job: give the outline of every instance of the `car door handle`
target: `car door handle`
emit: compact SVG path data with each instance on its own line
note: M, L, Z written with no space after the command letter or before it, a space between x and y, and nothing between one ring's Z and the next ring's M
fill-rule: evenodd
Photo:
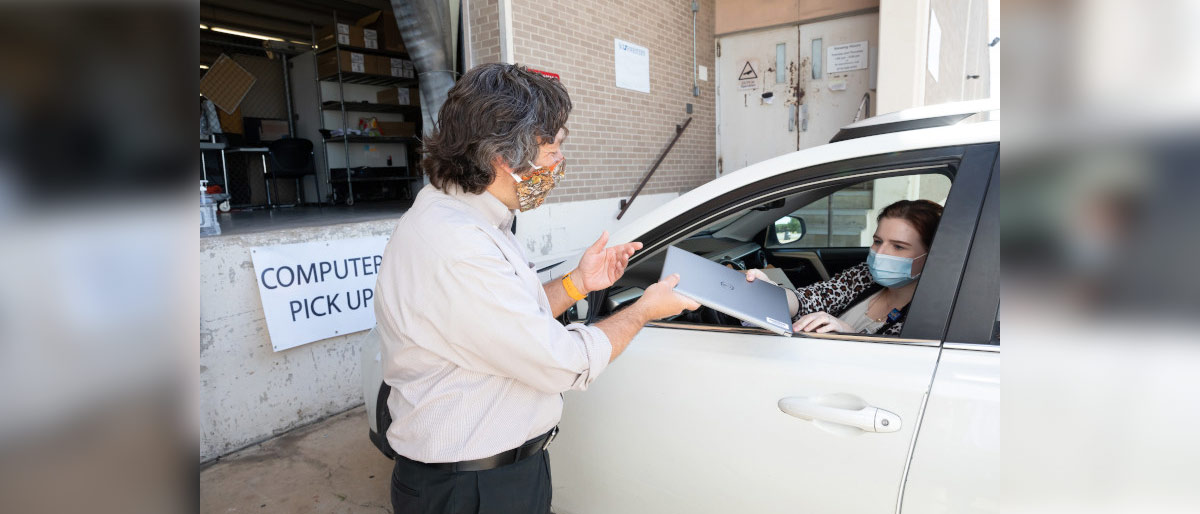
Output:
M831 405L821 399L805 397L787 397L779 400L778 407L783 412L795 417L815 422L819 424L828 423L856 428L862 431L881 433L898 431L901 427L901 420L899 416L892 412L865 404L846 407Z

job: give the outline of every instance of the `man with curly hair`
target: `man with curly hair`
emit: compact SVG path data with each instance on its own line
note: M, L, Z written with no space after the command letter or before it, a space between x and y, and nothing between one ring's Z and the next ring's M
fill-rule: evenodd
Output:
M391 497L395 513L438 512L492 512L549 513L551 488L547 448L557 430L565 390L584 390L627 345L646 322L700 307L674 292L677 275L650 286L636 303L593 325L563 325L554 319L591 291L607 288L621 277L630 258L642 245L636 242L606 248L607 232L585 251L576 270L542 285L511 230L517 212L537 208L566 175L562 147L572 103L562 83L512 64L484 64L467 72L448 93L435 130L424 142L423 168L431 180L398 224L386 248L378 280L375 309L382 342L383 377L392 390L387 404L393 420L385 435L397 457L391 481Z

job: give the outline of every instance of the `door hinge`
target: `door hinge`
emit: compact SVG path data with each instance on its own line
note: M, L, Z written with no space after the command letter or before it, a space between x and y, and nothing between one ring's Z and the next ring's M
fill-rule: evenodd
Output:
M718 39L716 46L716 57L721 57L721 43Z
M718 158L717 165L718 170L718 174L724 173L723 172L723 158Z

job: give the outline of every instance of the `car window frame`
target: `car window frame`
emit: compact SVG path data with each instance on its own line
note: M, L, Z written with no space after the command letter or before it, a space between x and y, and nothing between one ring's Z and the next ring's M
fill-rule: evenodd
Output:
M954 225L950 232L967 239L947 250L938 250L939 237L935 236L928 260L935 265L928 264L914 296L914 307L919 299L934 296L932 289L938 284L953 282L956 288L962 272L965 250L958 250L969 246L983 195L978 174L990 171L999 143L982 143L912 150L895 154L869 156L823 164L782 174L730 191L685 212L638 237L645 245L644 249L631 259L630 266L665 249L668 245L701 229L709 223L742 209L789 196L803 190L837 183L915 174L920 171L944 168L953 181L945 207L953 215L970 215L969 227L957 222L948 223L944 216L942 224ZM802 336L831 339L852 338L857 341L916 344L941 344L954 296L949 299L918 311L918 316L943 316L917 324L919 330L909 332L909 325L915 318L911 310L901 337L861 334L806 334ZM714 331L741 332L740 327L722 328L718 326L677 322L656 322L651 325ZM603 305L609 290L589 294L589 305ZM943 265L946 269L938 269L936 264L964 253L958 265ZM589 323L596 321L597 310L589 309ZM747 333L768 333L760 329L745 329ZM931 287L924 284L928 281L937 283ZM966 182L966 187L959 188L960 181ZM974 210L968 204L974 200Z
M968 345L972 349L984 349L999 346L996 324L999 317L1000 293L1000 274L999 267L1000 251L999 232L1000 228L997 177L998 160L993 165L991 176L962 280L950 321L946 337L947 344Z
M861 249L861 246L831 246L828 241L831 235L827 233L827 242L825 246L806 246L802 244L807 233L792 243L772 246L770 240L771 232L769 227L767 235L764 239L763 248L769 251L778 251L801 250L809 251L826 250L851 249ZM937 175L945 177L951 182L951 186L953 186L954 179L953 175L947 173L942 170L935 170L930 173L922 173L902 176ZM810 203L814 203L821 200L829 199L835 194L844 190L844 186ZM784 216L793 216L798 210L787 214ZM892 177L880 177L873 180L881 180ZM855 184L852 183L845 186L848 187Z

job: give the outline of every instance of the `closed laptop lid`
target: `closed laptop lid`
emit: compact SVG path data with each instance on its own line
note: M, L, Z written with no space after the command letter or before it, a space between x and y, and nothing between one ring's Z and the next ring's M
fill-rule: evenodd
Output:
M781 288L764 281L747 282L744 274L682 249L673 246L668 248L661 277L679 273L680 279L675 291L703 305L778 334L790 336L792 332L785 291Z

